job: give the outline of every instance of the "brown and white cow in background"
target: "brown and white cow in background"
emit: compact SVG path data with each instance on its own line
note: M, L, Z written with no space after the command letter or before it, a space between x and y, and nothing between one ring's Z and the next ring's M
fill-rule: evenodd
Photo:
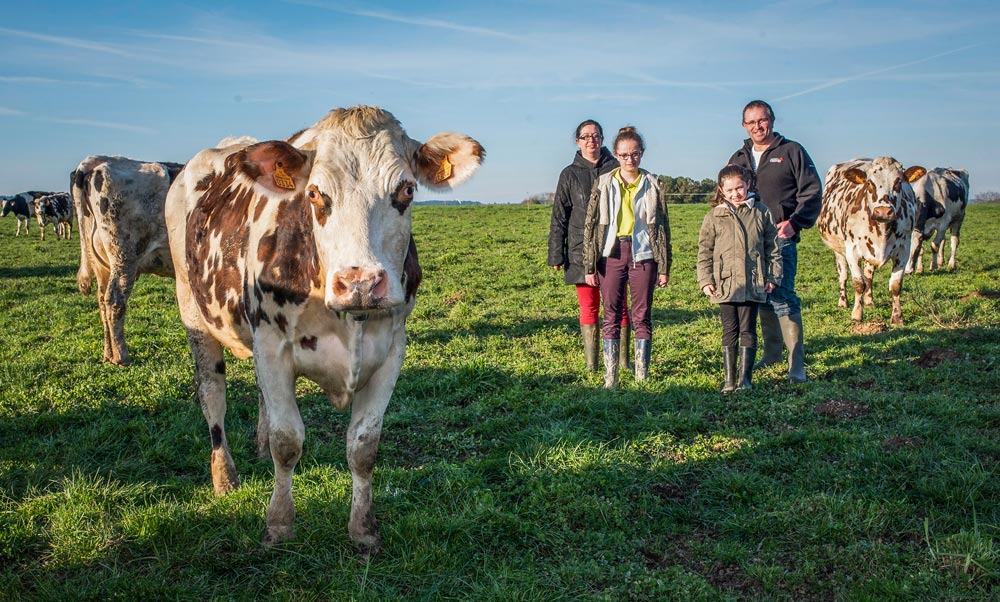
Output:
M849 269L855 292L852 320L861 322L863 315L862 299L865 305L873 305L872 282L874 270L891 260L892 266L889 288L892 300L891 322L895 325L903 324L900 299L904 272L909 255L911 236L916 216L916 203L911 183L927 171L917 165L906 169L892 157L881 157L874 159L857 159L832 166L827 173L821 211L816 226L823 240L835 253L839 280L839 307L846 307L846 283Z
M63 192L39 197L33 200L34 208L40 231L40 239L45 240L45 226L49 223L53 224L57 238L70 240L72 232L72 222L74 213L72 201L69 193Z
M969 172L963 169L947 168L934 168L912 184L918 206L918 214L912 237L910 258L905 273L922 272L923 241L931 238L931 269L935 270L944 264L944 239L949 229L951 234L951 255L948 264L948 270L954 270L960 230L964 219L969 196Z
M335 109L319 122L286 140L203 150L190 161L167 196L166 214L171 248L176 267L178 301L195 362L197 390L212 440L211 468L215 493L221 496L240 484L226 440L224 418L226 412L224 346L239 358L253 357L262 402L257 434L260 453L269 447L276 475L262 542L268 546L294 537L293 471L302 451L304 427L295 399L295 379L301 375L319 384L339 410L352 409L345 447L353 484L348 534L366 556L381 546L372 505L372 476L384 413L402 365L406 340L405 321L412 310L421 273L411 235L411 203L418 183L437 189L451 189L477 170L485 153L479 143L460 133L437 134L424 144L410 138L391 114L377 107Z
M163 209L167 191L172 181L183 166L176 163L144 162L122 157L90 156L82 161L71 176L72 197L79 225L81 256L77 279L79 291L89 296L94 276L98 284L98 301L103 327L103 360L121 366L129 365L131 361L124 336L124 322L127 303L137 276L145 273L173 277L173 267L166 232Z

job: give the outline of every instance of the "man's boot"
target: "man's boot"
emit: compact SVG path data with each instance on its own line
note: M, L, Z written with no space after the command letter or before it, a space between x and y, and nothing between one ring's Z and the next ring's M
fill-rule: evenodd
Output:
M735 390L737 386L737 377L736 373L737 367L737 351L735 346L729 347L723 347L724 383L721 392L725 395Z
M759 314L763 341L764 345L761 360L756 363L754 368L759 369L781 362L782 356L783 343L781 326L778 318L770 304L764 303L759 308Z
M626 370L630 372L634 372L635 368L632 362L631 353L632 346L631 342L632 338L632 330L630 325L623 325L621 328L621 341L619 363L622 370Z
M757 349L756 347L740 347L740 377L737 389L750 390L752 387L752 377Z
M804 353L801 314L796 314L779 318L784 346L788 348L789 352L788 366L789 370L787 379L792 382L801 383L807 381L804 365Z
M640 382L647 380L648 376L648 372L651 350L651 339L635 339L635 381Z
M617 387L618 383L619 363L620 355L620 339L602 339L603 353L603 358L605 367L604 378L604 387L607 389L613 389Z
M599 350L600 330L597 324L587 324L581 325L584 353L588 371L596 373L599 369Z

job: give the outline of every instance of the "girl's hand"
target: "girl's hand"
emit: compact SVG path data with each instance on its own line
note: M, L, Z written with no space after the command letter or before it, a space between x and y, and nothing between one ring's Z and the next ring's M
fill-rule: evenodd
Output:
M705 295L709 297L715 297L715 287L711 284L703 286L702 290Z
M766 282L764 289L766 293L770 293L774 291L776 287L776 285L772 282L768 282L767 284Z
M592 286L598 286L598 280L596 274L586 274L585 277L585 281L587 285Z
M666 287L669 281L669 275L665 274L659 274L657 280L657 287L661 288Z

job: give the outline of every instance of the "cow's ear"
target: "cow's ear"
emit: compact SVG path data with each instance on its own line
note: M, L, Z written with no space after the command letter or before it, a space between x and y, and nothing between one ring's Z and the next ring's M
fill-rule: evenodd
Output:
M463 134L455 133L442 133L434 136L418 148L414 154L415 166L415 174L420 182L433 189L451 189L467 179L480 167L485 155L485 150L477 141Z
M844 177L851 183L859 185L864 184L867 180L867 175L864 171L854 168L850 168L844 173Z
M234 168L267 189L280 193L287 193L291 191L304 189L309 176L310 166L309 156L284 141L269 141L250 145L226 158L226 169Z
M926 169L920 166L912 166L904 172L905 179L911 183L922 177L926 174Z

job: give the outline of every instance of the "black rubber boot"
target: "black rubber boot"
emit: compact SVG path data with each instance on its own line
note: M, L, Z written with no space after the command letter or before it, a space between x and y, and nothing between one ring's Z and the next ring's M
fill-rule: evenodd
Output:
M737 388L743 390L750 390L752 387L752 378L757 347L740 347L740 374L739 383Z
M737 385L737 378L736 374L737 366L737 349L734 345L733 347L723 347L724 384L721 390L722 394L727 394L735 390Z
M620 339L602 339L603 353L603 357L605 366L604 379L604 387L607 389L617 389L618 381L620 350Z
M801 313L779 318L780 327L784 345L789 350L788 371L787 381L798 383L807 382L807 378L804 367L804 352Z
M781 362L783 345L782 329L777 316L769 304L760 305L759 314L763 343L763 352L760 361L755 364L754 368L759 369Z

